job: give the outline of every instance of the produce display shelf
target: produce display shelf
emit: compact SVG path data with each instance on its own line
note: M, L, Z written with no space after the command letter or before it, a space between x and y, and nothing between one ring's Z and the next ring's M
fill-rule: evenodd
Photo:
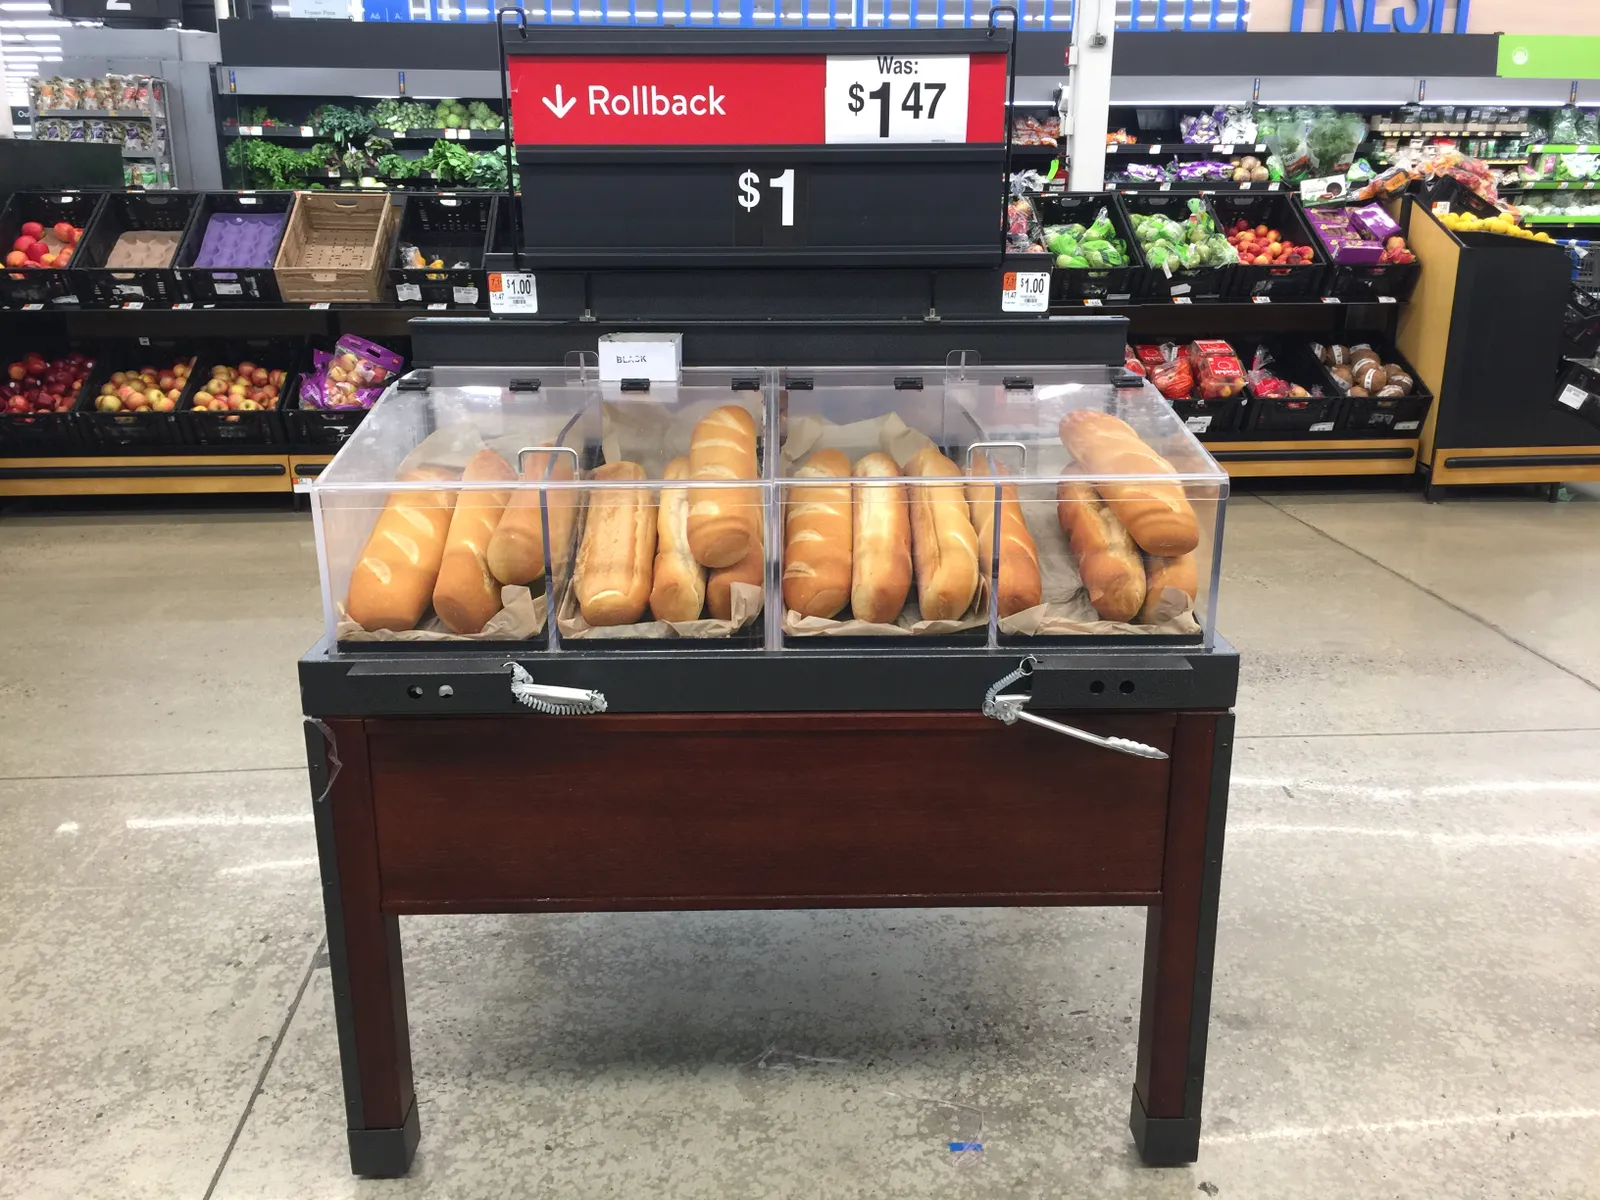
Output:
M1354 438L1325 439L1298 439L1275 441L1214 441L1202 439L1208 451L1233 478L1390 475L1409 476L1416 471L1420 439Z
M165 120L165 114L146 110L54 109L39 111L36 115L40 117L60 117L77 118Z
M1551 225L1555 226L1572 225L1600 225L1600 214L1555 214L1531 213L1524 216L1523 223L1529 225Z
M1522 184L1505 185L1499 188L1499 192L1550 191L1590 191L1600 187L1600 181L1541 181Z
M439 128L428 130L414 130L402 132L376 128L371 136L381 137L393 142L434 142L439 140L480 141L504 142L504 132L500 130L493 131ZM331 138L332 134L318 133L310 126L252 127L224 126L224 135L229 137L254 138L275 141L292 141Z
M1163 183L1107 182L1104 190L1141 193L1181 191L1208 192L1234 192L1249 191L1278 192L1288 190L1290 186L1280 181L1235 183L1230 181L1199 180L1195 181L1175 181Z
M1267 153L1268 147L1264 144L1229 144L1181 143L1146 144L1138 143L1108 143L1105 148L1106 157L1147 157L1168 154L1188 154L1202 157L1207 155L1226 156L1249 154L1258 155Z

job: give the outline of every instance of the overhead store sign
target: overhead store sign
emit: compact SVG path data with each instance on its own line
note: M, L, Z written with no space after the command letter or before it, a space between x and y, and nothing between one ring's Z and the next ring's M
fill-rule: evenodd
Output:
M1292 0L1289 23L1290 32L1330 32L1341 31L1371 33L1467 32L1470 13L1470 0L1369 0ZM1319 3L1321 7L1320 22L1315 13ZM1252 21L1252 29L1260 28Z
M1004 137L1006 56L998 53L981 55L763 56L513 56L509 63L514 126L519 145L582 146L617 145L654 146L999 143Z
M1497 73L1503 77L1557 79L1600 79L1600 36L1509 35L1504 33L1499 39Z

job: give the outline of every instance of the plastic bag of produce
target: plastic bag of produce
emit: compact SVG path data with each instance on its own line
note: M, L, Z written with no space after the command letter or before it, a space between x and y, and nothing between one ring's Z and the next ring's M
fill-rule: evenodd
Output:
M1009 246L1013 249L1021 251L1025 250L1038 239L1038 222L1034 207L1027 196L1016 196L1007 204L1006 219L1006 233Z
M1231 345L1225 341L1216 339L1202 339L1191 343L1187 349L1187 356L1201 399L1230 399L1242 391L1244 383L1244 368Z
M1194 388L1194 378L1191 366L1182 348L1174 344L1167 343L1160 347L1162 357L1160 363L1150 367L1148 377L1164 397L1170 400L1191 398Z
M1102 239L1113 239L1115 235L1115 229L1109 217L1107 208L1102 208L1086 230L1087 236L1091 238Z
M1124 369L1142 377L1147 376L1148 372L1131 345L1125 345L1125 352Z
M1257 349L1250 369L1244 374L1253 395L1260 398L1299 399L1322 395L1320 388L1307 389L1299 385L1292 384L1268 370L1273 359L1264 346Z
M1576 107L1565 106L1556 110L1551 114L1549 142L1561 144L1580 142L1578 121L1582 115Z
M1170 174L1168 170L1160 165L1132 163L1126 166L1122 173L1126 180L1132 182L1170 182Z
M1198 160L1184 163L1175 163L1173 169L1177 178L1188 181L1205 180L1226 180L1231 178L1234 169L1230 163L1214 160Z
M303 407L320 408L339 408L370 407L404 367L404 358L377 344L353 335L344 335L337 341L333 354L315 350L313 357L314 372L302 375L301 402Z
M1220 140L1225 109L1219 107L1207 112L1180 118L1179 127L1183 142L1191 144L1210 144Z
M1251 108L1247 106L1228 106L1223 111L1222 126L1218 140L1225 143L1256 143L1258 139L1258 125Z

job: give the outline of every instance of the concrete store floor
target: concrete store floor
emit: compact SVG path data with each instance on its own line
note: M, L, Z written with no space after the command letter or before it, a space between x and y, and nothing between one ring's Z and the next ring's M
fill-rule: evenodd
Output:
M908 911L414 919L403 922L423 1143L412 1177L386 1184L350 1179L293 666L320 624L310 521L289 515L11 516L0 521L0 1197L40 1200L377 1197L1142 1197L1594 1197L1600 1156L1600 504L1477 499L1427 507L1412 495L1239 495L1229 515L1222 627L1245 655L1201 1162L1160 1173L1137 1166L1126 1130L1143 917L1133 910ZM982 1157L958 1160L945 1144L977 1135Z

